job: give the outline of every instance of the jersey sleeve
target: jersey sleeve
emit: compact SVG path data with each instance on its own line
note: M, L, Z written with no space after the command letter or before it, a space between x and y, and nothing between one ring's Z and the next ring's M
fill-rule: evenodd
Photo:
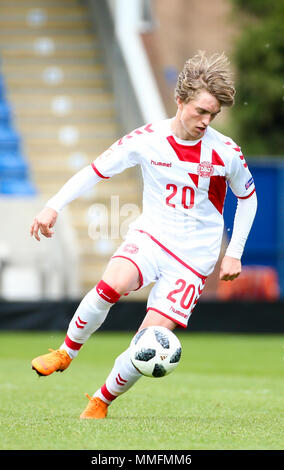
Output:
M93 170L97 173L96 174L102 178L109 178L114 175L120 173L126 169L134 166L140 163L138 148L135 137L131 141L124 138L116 142L104 152L96 159L92 163ZM138 144L141 144L141 140Z
M253 177L249 169L245 159L241 151L240 147L236 146L236 147L231 149L232 155L230 169L228 177L228 182L231 189L236 196L243 199L250 197L255 191L255 186Z

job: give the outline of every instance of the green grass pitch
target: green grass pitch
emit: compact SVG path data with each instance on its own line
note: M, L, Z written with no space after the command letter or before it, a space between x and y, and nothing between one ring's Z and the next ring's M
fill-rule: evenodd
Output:
M283 449L284 439L283 412L284 368L284 337L279 335L250 335L181 333L177 331L183 347L181 362L176 370L168 376L157 379L143 377L133 388L111 405L107 419L97 421L79 420L79 416L87 403L86 392L91 395L103 384L116 356L129 345L132 334L124 333L97 332L84 346L79 355L65 372L39 378L31 368L30 361L35 356L47 352L48 348L58 348L64 338L64 333L0 332L1 445L1 450L157 450L212 449L226 450L241 449L270 450Z

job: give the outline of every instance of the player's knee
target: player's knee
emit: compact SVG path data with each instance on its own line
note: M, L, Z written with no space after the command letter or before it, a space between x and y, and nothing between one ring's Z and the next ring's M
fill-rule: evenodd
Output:
M103 276L102 280L106 283L115 291L120 295L124 295L130 292L139 288L139 282L135 279L125 277L121 276L114 276L110 277L106 276Z
M121 295L124 295L139 288L141 283L140 274L137 268L133 263L128 260L118 257L111 260L106 269L103 275L102 280L105 282Z

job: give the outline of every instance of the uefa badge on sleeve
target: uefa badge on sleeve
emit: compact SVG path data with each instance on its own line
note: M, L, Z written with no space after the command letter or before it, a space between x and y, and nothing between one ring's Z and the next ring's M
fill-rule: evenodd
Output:
M245 183L245 188L248 189L254 182L254 180L252 176L246 184Z

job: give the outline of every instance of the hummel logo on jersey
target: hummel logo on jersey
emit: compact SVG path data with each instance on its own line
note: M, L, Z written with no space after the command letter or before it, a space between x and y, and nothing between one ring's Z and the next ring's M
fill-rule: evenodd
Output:
M184 318L188 318L188 315L183 313L183 312L180 311L171 306L170 309L170 310L179 315L183 317Z
M154 165L166 167L171 167L172 165L172 163L161 162L159 161L157 162L153 160L151 160L151 164Z

